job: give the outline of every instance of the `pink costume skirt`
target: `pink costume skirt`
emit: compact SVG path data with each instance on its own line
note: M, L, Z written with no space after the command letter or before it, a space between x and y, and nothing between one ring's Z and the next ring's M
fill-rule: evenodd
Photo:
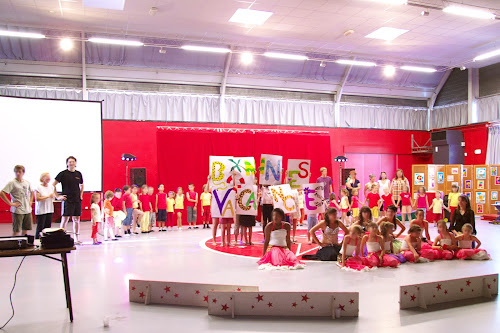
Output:
M435 254L434 250L430 248L425 248L427 249L422 249L419 251L416 252L419 253L420 257L424 258L430 261L432 261L437 258L435 258ZM410 262L415 262L415 260L413 252L407 250L403 252L403 254L406 260Z
M453 252L449 250L445 250L433 249L434 255L434 259L445 260L449 260L453 259L454 255L454 253Z
M490 259L488 254L487 254L486 250L482 249L461 249L457 251L456 256L459 259L463 259L482 260L488 260Z
M266 270L287 270L302 269L306 266L300 261L297 258L291 251L286 248L277 246L269 246L267 251L265 255L258 261L259 269Z
M375 267L397 267L400 263L395 257L388 255L384 255L381 262L379 255L380 255L380 251L375 253L370 253L365 257L351 257L346 260L345 267L355 270L361 271L362 270L369 270Z

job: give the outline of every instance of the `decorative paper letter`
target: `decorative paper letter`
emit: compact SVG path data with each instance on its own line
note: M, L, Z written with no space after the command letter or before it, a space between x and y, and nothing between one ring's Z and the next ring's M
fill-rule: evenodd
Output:
M261 156L261 161L259 171L260 176L259 179L259 183L262 185L277 185L281 184L282 162L282 156L263 154Z
M236 214L243 215L252 215L256 216L258 211L257 192L257 186L253 185L242 187L243 188L238 188L236 196Z
M298 207L296 207L293 194L291 189L289 185L285 184L286 185L269 186L272 195L274 207L283 209L286 214L292 213L297 211Z
M304 191L304 208L305 214L314 214L321 213L325 212L324 201L324 183L313 183L311 184L303 184L302 187Z
M288 162L287 167L289 182L291 188L296 189L301 188L301 185L309 183L310 177L310 160L294 159L289 159Z
M211 207L211 211L212 217L218 218L225 217L229 218L235 216L234 205L235 197L235 193L232 188L224 190L220 190L214 189L212 192L213 198Z

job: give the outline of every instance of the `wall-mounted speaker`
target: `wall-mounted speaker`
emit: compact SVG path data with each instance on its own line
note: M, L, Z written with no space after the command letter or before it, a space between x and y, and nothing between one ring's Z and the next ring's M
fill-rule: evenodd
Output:
M131 168L130 171L130 181L131 185L136 185L140 187L145 184L147 184L146 172L146 168Z
M464 147L462 146L463 138L463 133L459 130L448 130L444 131L435 132L431 133L431 142L433 150L433 164L464 164Z

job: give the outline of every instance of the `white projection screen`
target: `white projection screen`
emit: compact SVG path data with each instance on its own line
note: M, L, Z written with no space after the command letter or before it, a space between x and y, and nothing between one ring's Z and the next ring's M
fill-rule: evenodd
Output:
M102 191L102 115L100 102L53 100L29 98L8 97L0 96L0 132L3 138L3 142L0 146L0 191L6 183L14 178L13 167L18 164L25 166L26 170L25 178L35 187L40 183L39 179L42 172L49 172L53 180L59 172L66 168L65 161L68 156L72 155L77 158L77 170L82 172L85 191Z

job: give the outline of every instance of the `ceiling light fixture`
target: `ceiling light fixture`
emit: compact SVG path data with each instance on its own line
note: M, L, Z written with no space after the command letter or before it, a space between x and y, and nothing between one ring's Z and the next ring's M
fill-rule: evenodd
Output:
M396 68L394 66L390 65L385 65L383 71L384 76L388 77L392 77L394 76L396 72Z
M408 2L408 0L369 0L367 1L382 3L393 5L406 5Z
M268 18L274 14L271 12L262 11L249 9L243 9L239 8L233 15L229 20L229 22L245 24L252 25L263 25Z
M377 64L373 62L365 61L361 61L345 59L340 59L335 61L337 63L345 65L361 66L368 67L373 67L377 66Z
M244 52L242 53L241 54L241 61L244 65L248 65L252 63L253 61L253 54L250 52Z
M379 39L387 41L391 41L395 39L405 33L409 31L409 30L393 28L389 27L382 27L365 36L365 38L368 38Z
M60 42L60 48L64 51L71 51L69 50L73 49L74 44L72 40L68 38L62 38Z
M180 48L184 50L195 51L205 52L220 53L227 53L231 52L231 50L227 48L211 47L202 46L190 45L184 45Z
M319 66L323 68L326 67L326 62L325 61L321 61Z
M474 61L479 61L494 57L500 55L500 49L496 49L498 50L491 51L480 55L475 57L473 60Z
M100 38L89 38L88 41L93 43L106 44L118 45L127 46L142 46L145 44L139 41L114 39Z
M13 37L30 38L34 38L41 39L46 38L46 36L42 34L36 33L21 32L4 30L0 30L0 36Z
M288 60L308 60L308 57L303 55L291 54L281 53L271 52L268 52L264 53L264 56L271 58L285 59Z
M493 13L489 11L469 6L464 6L450 5L444 8L443 7L443 12L451 14L481 19L495 19L496 15Z
M437 71L436 69L428 67L407 66L406 66L402 66L401 69L403 70L421 72L432 73Z

